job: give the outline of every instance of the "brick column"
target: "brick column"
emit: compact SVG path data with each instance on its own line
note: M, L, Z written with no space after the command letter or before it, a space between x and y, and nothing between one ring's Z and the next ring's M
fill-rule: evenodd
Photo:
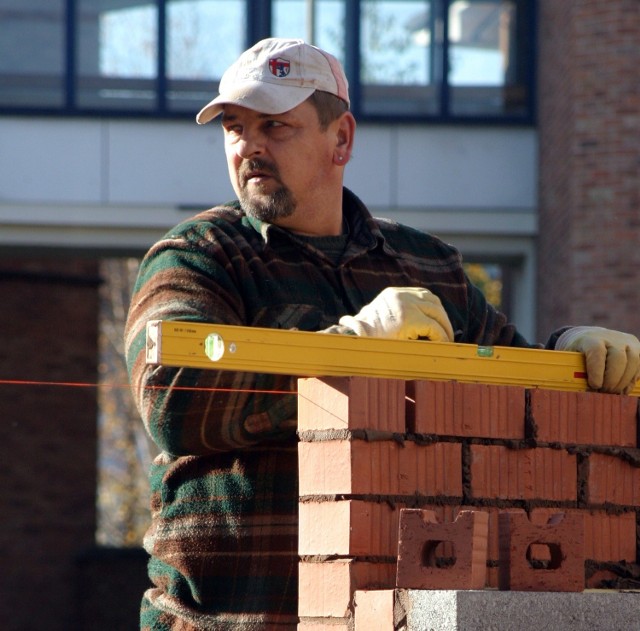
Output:
M640 333L640 293L637 288L640 264L640 80L640 4L636 0L539 0L538 104L540 149L540 230L538 272L538 337L543 340L553 328L565 324L595 324Z
M52 631L65 631L76 628L77 554L94 545L95 538L97 388L48 385L54 382L95 384L97 379L98 280L96 263L85 259L19 260L0 260L0 379L22 383L0 385L0 524L0 607L3 630L46 628Z

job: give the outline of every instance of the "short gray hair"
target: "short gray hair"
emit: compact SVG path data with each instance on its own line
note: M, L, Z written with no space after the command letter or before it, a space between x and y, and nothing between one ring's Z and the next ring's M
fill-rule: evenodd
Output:
M349 109L348 104L343 100L328 92L316 90L308 99L315 108L317 112L321 128L325 131L331 123L336 120Z

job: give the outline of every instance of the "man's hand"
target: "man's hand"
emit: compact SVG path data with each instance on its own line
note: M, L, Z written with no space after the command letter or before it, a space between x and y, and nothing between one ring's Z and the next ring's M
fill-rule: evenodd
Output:
M439 298L427 289L410 287L402 288L387 287L372 302L364 306L356 316L344 316L339 320L339 324L349 328L360 336L376 337L406 340L424 338L434 341L452 342L454 338L452 326Z
M555 350L561 350L582 352L585 356L588 384L592 389L604 392L628 394L633 388L640 375L640 341L633 335L626 333L599 327L578 326L565 331L558 339L555 346Z

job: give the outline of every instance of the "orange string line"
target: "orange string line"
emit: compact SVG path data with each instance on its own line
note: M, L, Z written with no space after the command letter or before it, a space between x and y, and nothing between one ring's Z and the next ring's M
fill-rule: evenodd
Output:
M127 384L91 383L24 380L16 380L0 379L0 385L39 386L69 387L72 388L121 388L128 389L131 387ZM271 390L251 389L217 388L211 388L180 386L146 386L147 389L156 390L164 390L169 389L183 391L224 392L248 393L259 394L297 394L297 390Z

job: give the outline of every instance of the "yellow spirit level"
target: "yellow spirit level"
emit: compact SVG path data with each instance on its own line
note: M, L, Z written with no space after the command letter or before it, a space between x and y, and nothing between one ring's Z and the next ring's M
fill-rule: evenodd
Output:
M146 363L167 366L294 375L303 377L336 376L364 376L416 380L424 379L480 383L498 385L514 385L570 391L587 391L584 359L581 353L423 341L404 341L251 327L155 320L147 324ZM636 385L632 395L640 397L640 386Z

